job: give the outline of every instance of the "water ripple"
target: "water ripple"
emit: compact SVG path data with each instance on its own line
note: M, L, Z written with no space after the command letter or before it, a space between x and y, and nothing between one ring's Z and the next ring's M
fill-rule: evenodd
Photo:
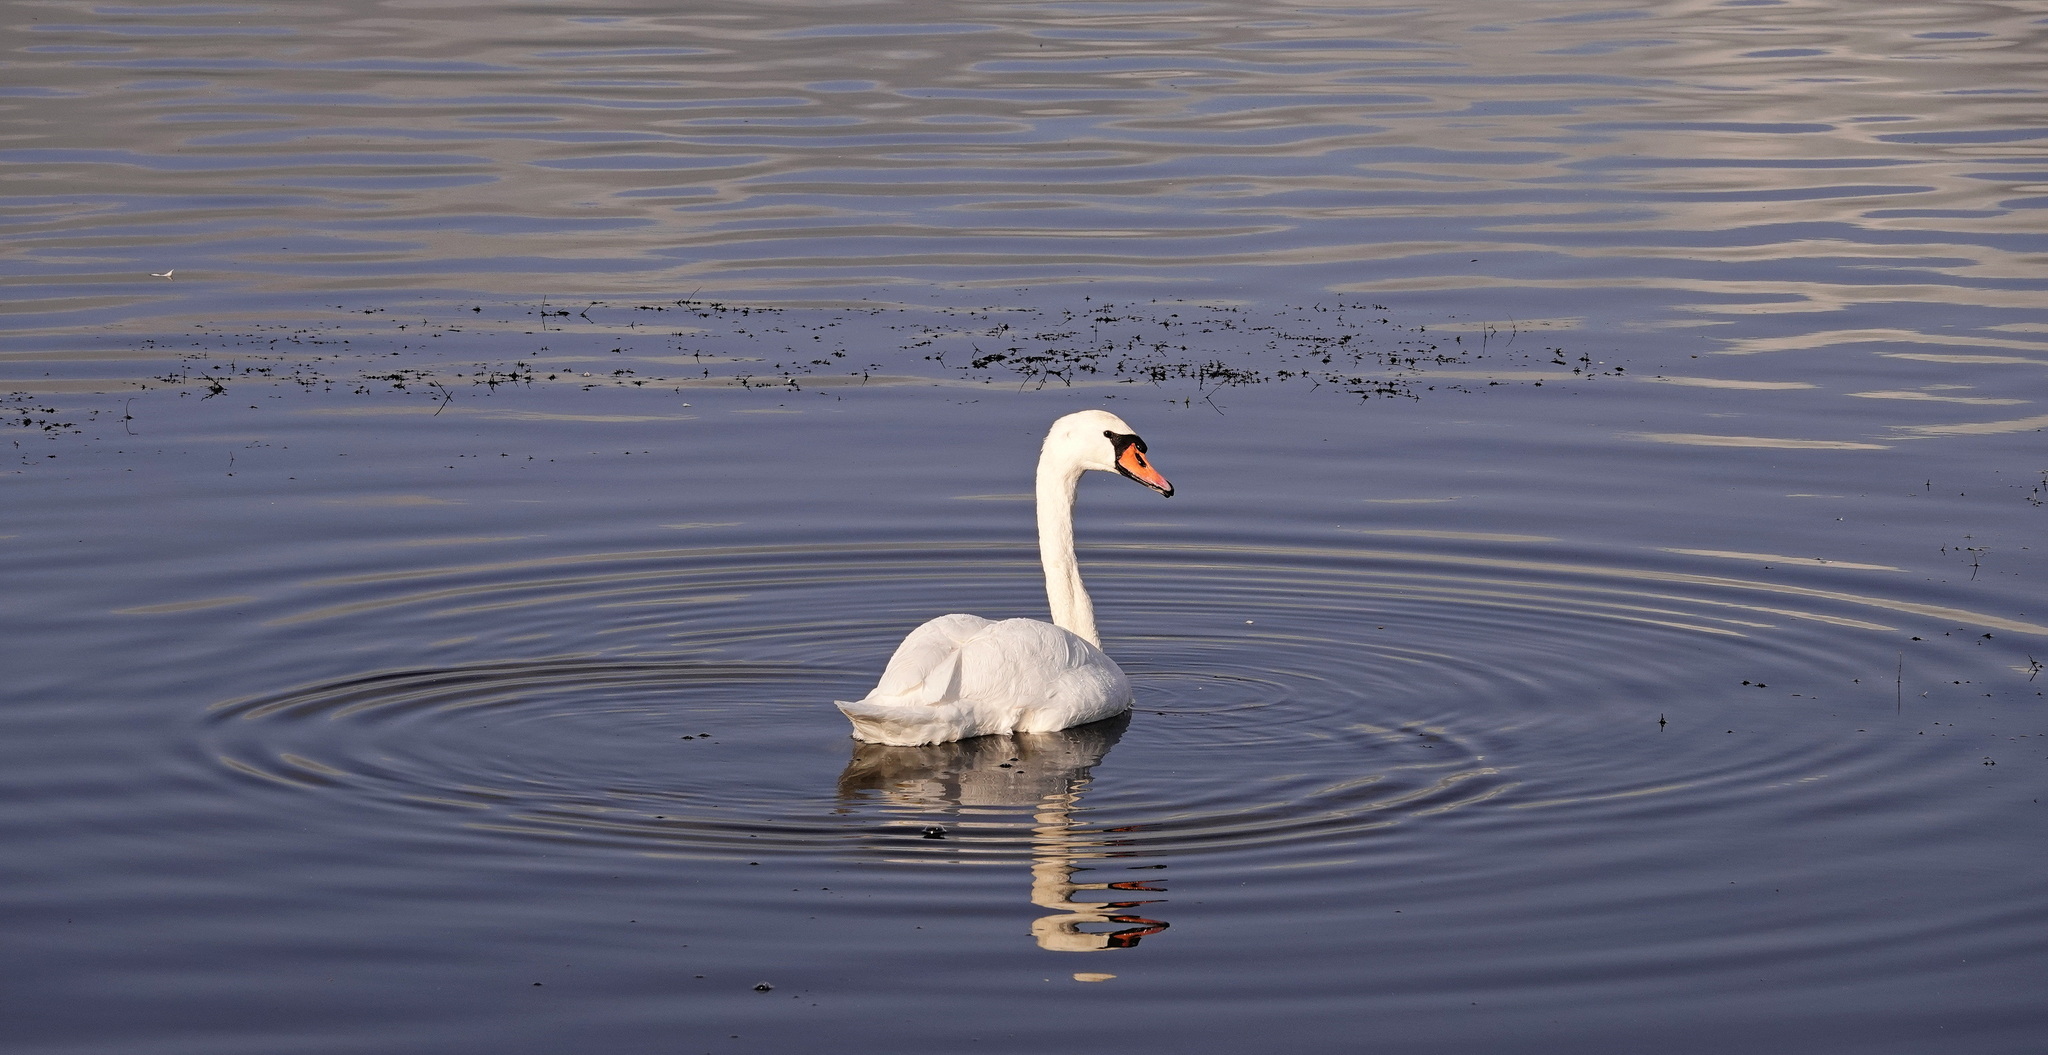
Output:
M581 638L602 652L366 672L216 706L204 737L219 766L259 784L337 796L515 837L586 842L653 853L758 857L763 854L969 855L989 861L1044 858L1051 839L1063 859L1246 852L1261 847L1332 853L1381 830L1455 812L1540 808L1726 810L1822 772L1846 795L1862 795L1893 759L1769 733L1781 719L1750 713L1748 734L1646 771L1606 754L1607 725L1715 721L1732 689L1695 680L1734 667L1800 687L1794 698L1853 693L1856 676L1887 670L1900 625L1959 621L2043 636L2048 627L1874 594L1687 571L1391 550L1258 546L1104 546L1089 564L1111 648L1132 676L1139 702L1131 718L1077 731L909 749L853 745L829 700L857 695L901 631L925 614L932 582L988 611L1030 610L1037 581L1029 553L1002 546L931 543L676 549L434 568L327 579L269 619L279 634L360 622L463 641Z

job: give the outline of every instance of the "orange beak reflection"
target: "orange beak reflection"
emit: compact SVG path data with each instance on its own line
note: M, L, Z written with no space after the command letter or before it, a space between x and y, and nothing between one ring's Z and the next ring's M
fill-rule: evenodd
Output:
M1117 466L1120 473L1159 492L1164 496L1171 497L1175 491L1170 482L1155 469L1135 442L1125 445L1117 459Z

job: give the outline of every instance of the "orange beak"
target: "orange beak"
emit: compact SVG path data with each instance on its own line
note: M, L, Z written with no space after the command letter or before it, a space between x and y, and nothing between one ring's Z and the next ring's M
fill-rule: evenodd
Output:
M1155 469L1135 443L1125 445L1117 459L1117 466L1120 473L1159 492L1164 496L1171 497L1175 491L1170 482Z

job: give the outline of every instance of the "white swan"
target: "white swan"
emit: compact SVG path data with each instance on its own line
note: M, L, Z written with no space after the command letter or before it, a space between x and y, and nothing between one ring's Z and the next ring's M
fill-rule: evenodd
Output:
M1133 699L1126 676L1100 648L1090 600L1083 587L1073 549L1072 507L1080 474L1087 470L1114 471L1171 497L1174 489L1148 462L1145 443L1118 416L1090 409L1055 420L1044 442L1036 473L1036 499L1040 549L1053 623L1020 618L994 621L966 614L942 615L913 630L897 648L874 690L858 702L836 701L852 723L856 740L909 747L1002 732L1047 732L1104 719L1129 709Z

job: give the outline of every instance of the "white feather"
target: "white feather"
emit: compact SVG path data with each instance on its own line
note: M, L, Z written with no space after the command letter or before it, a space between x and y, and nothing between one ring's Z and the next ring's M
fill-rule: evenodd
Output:
M1100 720L1128 710L1133 700L1127 677L1096 641L1093 611L1074 560L1071 511L1076 482L1083 470L1116 470L1119 450L1111 435L1132 436L1130 426L1103 411L1085 411L1056 420L1042 451L1038 469L1038 514L1041 551L1054 623L1019 618L994 621L965 613L940 616L914 629L897 648L874 690L860 701L836 703L852 722L856 740L912 747L1004 732L1047 732Z

